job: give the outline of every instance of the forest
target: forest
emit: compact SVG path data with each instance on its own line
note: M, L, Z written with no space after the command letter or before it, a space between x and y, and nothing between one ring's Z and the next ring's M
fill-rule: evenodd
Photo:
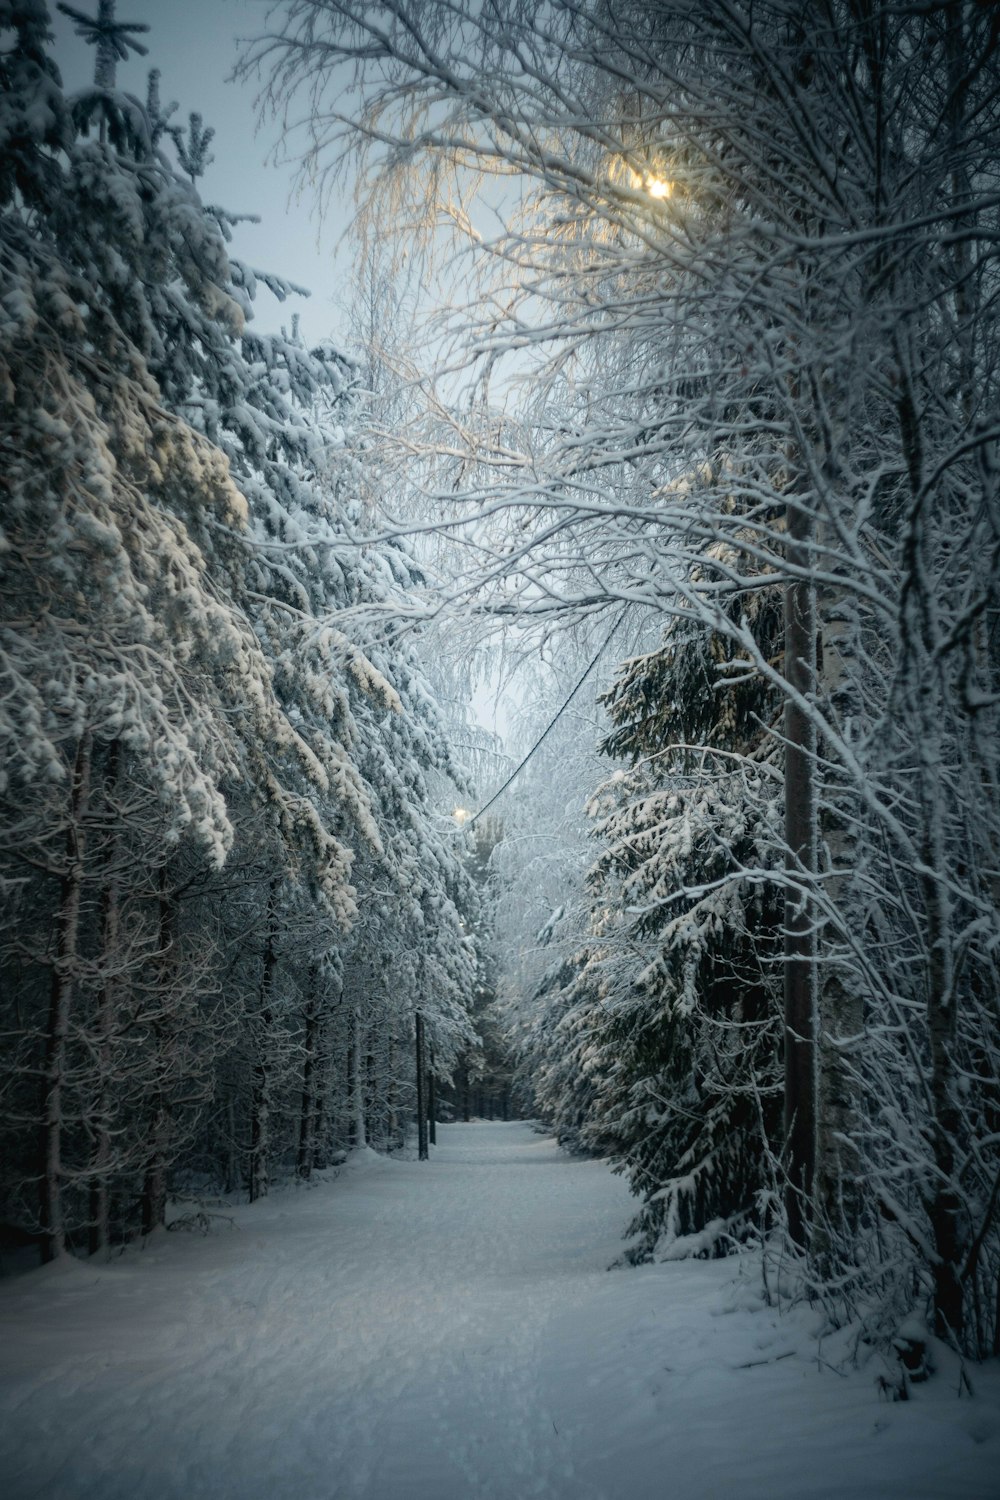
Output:
M257 332L262 305L295 289L239 259L240 216L202 198L213 136L209 114L179 115L153 62L142 97L119 87L118 71L148 40L102 0L95 14L59 5L94 49L94 85L64 90L43 0L0 0L0 1213L6 1245L31 1242L45 1261L115 1254L165 1225L171 1195L230 1194L255 1202L362 1149L424 1155L436 1119L535 1118L569 1151L610 1159L636 1199L620 1250L626 1265L756 1250L775 1288L885 1348L917 1319L966 1358L1000 1354L1000 10L976 0L282 0L238 63L318 203L354 196L353 269L343 338ZM473 692L504 689L513 705L507 744L475 720Z

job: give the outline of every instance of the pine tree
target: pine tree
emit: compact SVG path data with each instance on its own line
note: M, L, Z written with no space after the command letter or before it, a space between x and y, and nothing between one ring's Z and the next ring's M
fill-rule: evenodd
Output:
M154 80L149 111L118 90L105 53L97 86L68 101L48 60L45 13L26 3L3 17L15 43L3 52L3 374L8 400L2 436L8 489L2 564L4 617L3 783L6 1001L17 1042L3 1085L17 1105L9 1149L13 1217L31 1219L23 1183L43 1181L41 1222L49 1250L107 1245L118 1190L140 1177L145 1230L163 1221L168 1172L213 1109L222 1074L229 1071L242 1141L228 1141L229 1171L245 1160L257 1192L289 1156L288 1104L309 1057L312 1133L335 1082L321 1055L341 965L337 950L359 909L350 870L356 845L369 851L372 881L393 880L408 940L433 908L441 1037L464 1036L463 992L470 966L455 903L463 876L435 834L427 767L452 765L414 656L382 641L383 671L331 618L349 604L384 609L410 566L348 545L353 463L341 455L351 365L327 344L308 351L297 338L254 336L246 328L259 278L226 255L230 218L204 207L159 149L167 133ZM103 7L94 32L106 52L118 34L111 6ZM263 937L244 959L245 921ZM390 858L374 809L399 845ZM190 144L204 165L202 127ZM390 684L387 671L399 675L408 704Z
M605 699L613 727L603 743L607 754L632 761L632 770L617 773L594 798L595 832L603 847L590 876L595 932L560 1026L581 1071L596 1081L581 1134L616 1157L645 1205L629 1230L641 1236L629 1256L722 1252L755 1221L759 1193L774 1183L769 1163L780 1148L777 1103L780 1055L775 987L780 975L779 887L760 875L781 857L775 807L781 779L768 729L775 712L775 694L759 677L749 676L723 635L707 637L683 619L670 629L658 650L625 663ZM753 592L747 605L763 650L779 636L774 592Z

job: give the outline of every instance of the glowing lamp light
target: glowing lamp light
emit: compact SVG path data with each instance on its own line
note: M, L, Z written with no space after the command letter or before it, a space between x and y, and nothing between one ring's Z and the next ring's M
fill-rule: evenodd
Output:
M461 827L472 815L469 809L462 807L456 807L453 812L453 816L456 823Z
M648 178L645 183L646 190L652 198L665 199L670 197L672 192L672 184L667 180L659 178Z

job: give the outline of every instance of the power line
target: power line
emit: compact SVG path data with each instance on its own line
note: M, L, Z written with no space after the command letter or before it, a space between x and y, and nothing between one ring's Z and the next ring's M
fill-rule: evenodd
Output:
M625 606L614 621L605 639L583 673L540 736L511 774L489 801L468 820L464 826L471 827L488 811L510 786L547 737L597 664L603 655L622 622L628 606Z

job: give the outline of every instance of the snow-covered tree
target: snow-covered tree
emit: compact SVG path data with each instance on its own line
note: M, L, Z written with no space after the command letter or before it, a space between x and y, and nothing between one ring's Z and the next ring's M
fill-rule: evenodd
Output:
M111 44L128 39L106 3L94 23L100 68L95 87L67 99L51 61L45 7L27 1L3 7L1 155L4 514L2 545L2 747L4 1029L13 1042L3 1070L5 1194L13 1218L40 1223L48 1253L103 1246L136 1227L132 1206L141 1198L144 1230L162 1223L170 1170L245 1181L258 1197L275 1170L308 1169L329 1150L337 1089L334 1022L348 943L372 956L423 941L434 993L421 1003L437 1019L445 1059L468 1033L463 1010L473 965L458 909L467 880L439 826L436 783L458 773L417 656L385 623L415 567L401 547L357 548L359 473L343 442L354 369L332 346L252 333L249 323L259 283L283 296L284 283L252 272L227 254L233 220L197 197L206 136L199 122L180 153L184 180L163 150L171 136L154 78L145 105L117 89ZM422 974L393 990L393 1026L411 1025ZM358 919L382 903L385 926Z
M966 1106L966 1084L996 1099L997 1030L991 1006L997 836L996 543L996 142L1000 109L991 14L962 0L914 8L795 0L480 6L295 0L255 52L278 94L308 94L303 154L312 169L332 168L356 144L371 187L439 226L441 209L467 236L484 281L470 308L451 312L475 361L533 360L536 413L555 396L541 441L494 454L493 479L461 502L514 518L485 570L494 611L561 619L633 605L695 621L783 696L784 724L772 734L784 757L785 1164L790 1238L883 1309L928 1297L938 1331L981 1349L995 1337L995 1313L984 1311L998 1253L996 1154L988 1114ZM462 186L516 177L521 190L499 235L482 236ZM777 587L786 595L783 653L767 655L748 621L747 598Z
M563 1026L588 1032L589 1069L599 1080L587 1127L620 1160L644 1206L632 1228L643 1236L630 1255L720 1252L759 1219L759 1194L774 1185L774 1160L780 1151L780 887L767 874L780 865L780 768L771 729L776 711L775 690L734 664L730 645L720 635L707 636L689 621L676 621L658 651L625 663L606 700L613 727L604 744L610 753L633 762L631 771L615 773L593 800L602 850L591 873L594 935L579 981L590 1016L585 1027L571 1017ZM780 611L773 593L754 595L754 632L769 655L780 636Z
M221 455L166 408L118 297L147 268L141 248L146 217L157 215L157 167L143 183L130 165L116 173L113 147L80 139L46 52L46 19L39 6L14 6L4 20L14 43L4 54L3 342L5 471L3 741L6 879L16 897L7 953L27 971L32 1013L17 1029L25 1035L28 1074L40 1078L42 1221L55 1253L63 1245L64 1130L87 1117L78 1089L82 991L104 990L111 974L124 983L149 963L155 940L139 941L130 926L127 951L101 954L98 934L112 931L100 916L131 852L143 858L143 877L153 880L180 842L189 841L210 864L223 862L233 835L219 781L242 762L245 744L233 730L232 711L238 701L253 734L272 735L281 722L266 663L246 619L217 590L208 565L171 502L179 491L227 529L242 525L247 510ZM119 258L103 283L93 256L105 257L106 211L121 227ZM206 285L205 268L192 256L163 272L184 278L193 299ZM114 759L121 763L130 795L97 797L97 785ZM49 912L38 942L23 946L24 912ZM20 1063L12 1074L19 1088L25 1076Z

